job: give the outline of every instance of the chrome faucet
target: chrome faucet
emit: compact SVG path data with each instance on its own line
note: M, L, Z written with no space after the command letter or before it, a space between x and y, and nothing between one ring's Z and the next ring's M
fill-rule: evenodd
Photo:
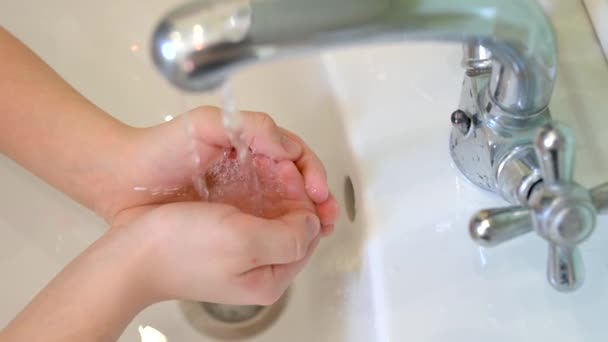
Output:
M499 194L515 207L483 210L474 216L469 227L472 238L482 246L493 246L533 230L549 242L548 280L559 291L575 290L581 282L576 246L589 237L595 226L596 213L608 211L608 183L588 191L573 182L573 139L567 129L558 126L551 119L548 107L556 75L556 50L552 27L535 0L463 0L459 1L427 0L198 0L176 9L162 19L154 32L152 50L154 62L165 77L180 89L194 92L211 90L219 86L237 70L251 64L347 45L416 40L462 41L464 47L462 64L465 69L460 105L451 115L453 127L450 139L450 149L453 160L465 176L476 185Z

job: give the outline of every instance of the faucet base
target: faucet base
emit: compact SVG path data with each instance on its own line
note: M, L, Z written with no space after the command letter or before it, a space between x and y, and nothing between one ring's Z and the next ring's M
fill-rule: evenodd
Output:
M450 153L457 167L469 181L483 189L497 193L512 204L525 204L531 186L540 180L538 164L534 154L533 143L537 130L551 119L548 108L524 118L511 115L492 102L487 90L490 76L489 68L475 70L467 70L463 82L459 107L452 115L453 128L450 137Z

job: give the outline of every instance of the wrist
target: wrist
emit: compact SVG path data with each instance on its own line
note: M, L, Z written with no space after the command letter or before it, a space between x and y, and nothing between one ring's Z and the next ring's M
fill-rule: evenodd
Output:
M131 190L134 186L126 176L129 172L127 168L133 160L133 142L137 129L131 127L116 120L98 131L99 136L91 139L95 144L93 158L87 162L89 166L80 175L80 185L89 191L87 195L90 199L90 203L82 203L104 219L109 222L115 213L123 207L121 201L124 197L125 190Z
M112 279L116 280L120 295L128 305L131 310L138 312L151 305L164 300L164 298L160 295L154 280L154 255L156 247L143 229L135 224L112 228L98 241L100 249L105 249L111 263Z
M148 291L142 271L146 264L134 237L129 231L115 231L111 230L95 242L58 274L5 329L6 339L17 341L28 341L38 338L43 334L47 340L77 340L90 339L108 341L117 340L129 323L137 314L155 301Z
M133 220L128 218L119 226L113 226L104 236L121 251L120 262L121 266L118 272L125 281L123 286L128 296L134 298L137 305L143 308L159 302L174 299L166 289L163 272L167 268L163 266L163 259L166 255L165 244L174 237L167 235L172 229L158 229L149 221L154 220L154 215L150 216L135 209L135 214L138 218ZM147 211L153 207L142 207L141 210Z

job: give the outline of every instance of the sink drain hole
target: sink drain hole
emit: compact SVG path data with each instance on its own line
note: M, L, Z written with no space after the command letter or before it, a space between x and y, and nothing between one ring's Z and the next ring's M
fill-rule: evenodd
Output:
M351 177L346 175L344 183L344 199L346 212L349 219L352 223L356 217L356 202L354 186Z
M261 312L266 307L255 305L228 305L204 302L199 303L207 313L216 320L226 323L238 323L245 322L253 318Z
M280 316L283 311L290 293L289 289L275 304L269 306L249 305L230 305L205 302L179 302L180 309L191 326L201 333L219 340L237 340L249 338L262 332L269 328Z

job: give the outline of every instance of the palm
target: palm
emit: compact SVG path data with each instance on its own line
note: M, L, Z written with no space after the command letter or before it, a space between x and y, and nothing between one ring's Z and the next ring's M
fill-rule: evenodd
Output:
M238 159L234 151L224 151L216 161L203 171L195 175L191 181L187 181L182 185L170 188L161 194L151 193L148 198L143 197L136 200L140 202L126 210L120 212L118 226L127 223L163 203L183 201L205 201L226 204L233 206L245 213L270 219L279 217L293 211L302 210L315 211L315 206L307 195L302 176L293 162L289 161L276 162L267 157L260 155L253 155L251 159L243 162ZM179 174L167 175L167 180L176 179Z
M276 217L286 213L287 209L295 207L314 210L314 206L307 196L302 176L292 161L276 162L262 155L255 155L248 163L242 163L237 160L234 152L230 153L223 149L208 149L206 152L209 157L197 167L191 162L192 158L182 157L180 167L178 159L174 156L153 158L146 170L150 170L140 176L140 183L131 189L126 187L124 193L116 198L121 199L120 208L130 208L176 202L199 200L228 204L232 205L250 214L268 218Z
M304 209L314 211L314 206L307 195L302 177L292 161L276 162L267 157L260 155L255 155L248 160L240 161L234 151L229 151L203 174L201 174L197 183L201 185L198 191L201 198L210 202L229 204L238 208L245 213L267 218L275 218L283 215L293 210Z
M246 139L250 147L258 153L254 160L256 177L243 178L252 168L240 168L236 174L234 164L231 170L226 169L227 165L235 162L235 158L225 159L225 150L230 147L230 142L223 128L221 113L214 108L200 108L166 124L144 130L137 139L129 160L121 165L128 165L128 169L122 170L118 186L112 186L107 207L102 210L103 216L112 223L126 211L130 213L136 212L165 203L204 200L230 204L250 213L269 217L282 214L291 209L312 207L325 226L332 227L337 215L337 205L328 192L322 164L297 136L276 126L266 114L248 112L244 115ZM299 146L300 152L290 153L283 148L280 136L287 136ZM261 189L253 187L252 179L260 179ZM223 171L232 171L232 177L220 171L223 164ZM206 198L205 188L210 191ZM276 163L271 160L281 161Z

